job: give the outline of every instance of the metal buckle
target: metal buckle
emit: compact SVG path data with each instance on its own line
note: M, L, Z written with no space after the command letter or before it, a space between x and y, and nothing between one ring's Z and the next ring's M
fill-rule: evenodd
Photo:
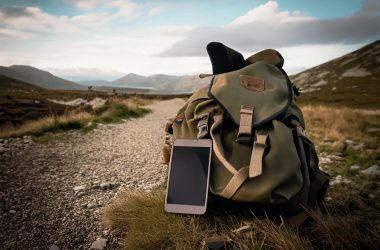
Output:
M198 118L198 125L197 123L198 133L197 138L200 139L206 137L209 131L208 126L209 113L202 115Z

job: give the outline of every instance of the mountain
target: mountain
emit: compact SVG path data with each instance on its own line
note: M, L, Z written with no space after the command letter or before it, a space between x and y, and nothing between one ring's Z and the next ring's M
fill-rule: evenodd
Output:
M86 88L81 85L73 82L57 77L50 73L30 66L22 65L15 65L8 67L4 67L0 66L0 74L14 79L32 84L43 88L50 89L58 89L69 90L67 89L73 90L84 89Z
M304 71L290 77L293 83L301 89L300 101L306 103L311 103L330 104L343 106L380 108L380 39L355 51L340 57Z
M87 80L83 81L78 81L79 84L87 86L105 86L110 85L110 82L105 80Z
M161 74L154 75L148 76L143 76L131 73L112 82L111 83L112 85L120 87L131 87L148 88L153 89L159 91L169 91L180 92L193 91L198 88L207 85L211 79L201 79L197 76L193 75L183 76L177 76Z
M3 94L10 92L27 92L25 93L32 92L40 92L45 90L46 89L37 86L8 77L3 75L0 75L0 88L1 92L0 96Z

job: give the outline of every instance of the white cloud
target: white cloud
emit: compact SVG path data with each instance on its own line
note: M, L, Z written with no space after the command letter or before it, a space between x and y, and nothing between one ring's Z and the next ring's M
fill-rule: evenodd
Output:
M84 10L89 10L94 8L101 4L103 2L100 0L68 0L64 1L73 4L78 8Z
M55 75L71 80L77 81L86 80L106 80L111 81L121 77L125 75L125 73L120 71L103 69L95 68L86 68L81 67L77 68L44 68L44 70L46 70L50 72Z
M164 7L163 6L159 6L159 7L152 8L146 15L147 18L150 18L157 15L163 11L164 9Z
M1 28L0 29L0 37L3 36L7 37L11 37L22 40L28 39L32 37L33 35L30 33L13 29Z
M249 11L244 15L237 18L231 22L228 26L234 26L252 23L252 22L263 21L273 23L298 21L304 21L315 20L316 18L309 16L303 15L298 11L291 12L287 11L280 11L278 3L274 1L268 1L268 2Z
M140 15L139 6L139 4L130 1L122 0L115 0L113 1L105 1L104 0L105 4L104 6L107 8L116 8L117 10L117 12L111 16L114 18L121 17L136 17Z
M302 15L298 12L284 12L279 11L278 4L272 1L255 8L243 16L239 17L228 25L223 27L200 27L191 31L187 34L185 39L181 40L172 47L160 54L162 56L176 57L177 56L206 56L205 48L208 43L212 41L218 41L241 51L249 51L263 49L270 47L275 48L281 48L299 45L328 44L344 43L349 44L355 44L372 41L380 37L380 15L360 15L361 11L351 16L332 19L328 19L322 20Z
M20 32L26 31L47 32L59 33L72 32L80 32L80 30L75 24L71 23L69 18L65 16L54 16L42 11L39 7L26 7L17 15L10 15L6 9L0 9L0 22L2 25Z

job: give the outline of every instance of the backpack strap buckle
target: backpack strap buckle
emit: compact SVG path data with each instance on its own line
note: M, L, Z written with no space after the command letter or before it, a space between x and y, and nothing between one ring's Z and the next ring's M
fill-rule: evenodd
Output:
M265 148L267 147L268 132L263 130L261 131L257 131L256 134L256 139L253 145L252 153L250 162L249 171L249 177L252 178L256 177L262 174L263 168L263 160Z
M253 120L254 108L250 106L242 105L241 104L240 115L240 122L239 129L237 137L237 142L247 144L251 142L252 126Z
M197 126L198 130L197 139L200 139L206 137L209 132L208 119L209 121L209 113L205 113L207 114L202 114L202 115L198 117L198 122Z

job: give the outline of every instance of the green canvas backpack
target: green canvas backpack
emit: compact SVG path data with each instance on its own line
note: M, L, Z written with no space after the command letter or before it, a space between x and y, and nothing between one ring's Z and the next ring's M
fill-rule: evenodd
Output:
M218 49L219 65L215 66L215 58L208 48L213 67L214 74L209 85L196 91L178 112L176 117L170 120L165 129L167 133L172 134L174 139L178 138L193 139L210 138L213 142L212 166L210 177L210 192L223 201L235 206L243 204L273 212L284 217L290 217L300 213L304 207L315 205L322 200L327 188L329 177L319 169L317 155L312 142L304 134L305 124L301 109L296 105L295 96L297 91L282 68L283 62L282 56L276 50L265 50L250 57L243 62L236 63L232 58L237 55L235 59L240 57L237 52L221 44L216 45L227 48L227 62L223 64L240 65L237 69L221 68L222 52ZM164 147L164 157L168 163L172 143L168 141Z

